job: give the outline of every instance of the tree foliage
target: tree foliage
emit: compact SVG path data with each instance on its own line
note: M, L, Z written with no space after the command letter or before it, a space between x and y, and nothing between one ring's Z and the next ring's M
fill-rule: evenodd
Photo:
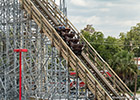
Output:
M132 27L130 31L129 30L126 34L124 33L120 33L120 40L124 42L122 43L127 46L124 46L124 49L128 51L133 51L136 57L136 55L139 55L140 57L140 49L136 50L133 49L138 48L140 48L140 23L136 24L138 25Z
M83 35L89 42L94 48L101 56L114 70L123 80L126 84L130 86L134 85L134 73L137 73L137 66L134 62L134 57L140 56L140 48L139 50L140 42L140 23L136 24L138 25L132 27L131 30L126 33L120 33L119 38L117 38L109 36L106 38L105 38L103 33L101 32L95 31L96 30L92 27L90 28L94 29L94 31L91 33L90 31L82 30L81 31L81 32ZM138 86L140 86L139 84Z

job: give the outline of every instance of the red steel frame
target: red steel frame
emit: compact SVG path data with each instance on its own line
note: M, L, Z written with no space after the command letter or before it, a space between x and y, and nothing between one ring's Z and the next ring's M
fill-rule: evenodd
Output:
M19 52L19 58L20 56L19 61L19 65L20 63L19 70L19 100L21 100L21 96L22 92L21 94L22 84L22 60L21 62L22 58L22 52L28 52L28 50L26 49L14 49L14 52Z

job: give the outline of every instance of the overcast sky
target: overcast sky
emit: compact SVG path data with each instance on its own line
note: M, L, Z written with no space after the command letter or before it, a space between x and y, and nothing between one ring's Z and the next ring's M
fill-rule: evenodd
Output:
M110 36L118 37L120 32L125 32L125 33L130 30L131 26L135 26L137 24L135 23L140 23L140 0L65 0L67 1L68 11L68 17L70 20L76 27L79 30L83 29L87 24L92 24L95 29L104 33L105 37Z

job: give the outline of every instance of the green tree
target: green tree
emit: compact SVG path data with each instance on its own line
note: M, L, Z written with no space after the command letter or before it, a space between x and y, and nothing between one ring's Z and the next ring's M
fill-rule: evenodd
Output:
M104 38L104 36L102 32L98 32L93 28L94 30L91 34L90 31L83 30L81 31L83 35L89 42L94 48L101 56L114 70L123 80L129 87L132 87L134 84L134 72L137 72L137 67L134 63L134 53L136 57L136 53L138 57L139 54L140 56L140 49L135 49L133 48L139 47L140 35L140 24L137 24L137 26L131 28L131 29L127 34L123 33L120 33L120 38L117 38L109 36L106 38ZM132 91L135 88L131 88ZM139 80L138 81L139 83Z
M120 33L120 36L121 42L122 40L125 46L124 47L125 50L131 51L134 49L132 48L139 47L140 45L140 41L139 43L140 39L140 23L136 24L138 25L132 27L130 31L126 33L126 36L124 33ZM140 54L140 48L138 52L136 51L134 51L135 55L137 52L139 56Z
M91 36L90 32L83 30L81 30L82 35L85 37L85 40L86 38L89 43L90 41L90 36Z
M134 59L134 55L131 51L131 53L125 50L122 50L120 51L113 56L113 61L111 65L112 65L112 67L117 74L122 78L120 79L124 79L122 80L127 84L133 84L133 81L132 81L134 78L134 72L136 72L137 68L137 67L134 62L133 57Z
M105 40L106 54L104 58L110 65L113 61L112 58L113 58L113 54L114 55L121 50L121 49L117 43L118 43L118 39L117 39L114 37L108 36Z

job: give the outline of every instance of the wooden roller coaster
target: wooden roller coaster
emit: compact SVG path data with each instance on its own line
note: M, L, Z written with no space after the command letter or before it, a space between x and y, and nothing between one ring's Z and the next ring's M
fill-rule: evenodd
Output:
M52 44L52 46L55 46L58 50L61 56L67 61L69 66L73 68L78 74L78 75L82 80L85 84L88 89L95 95L95 100L112 100L117 99L115 100L126 99L133 99L133 94L130 90L111 68L101 57L96 51L88 42L77 30L74 26L62 13L57 7L55 3L51 0L48 1L48 0L19 0L21 4L23 9L24 9L30 14L30 18L31 18L37 23L41 30L43 34L47 35L47 37L51 40ZM110 73L111 77L106 73L105 72L106 70ZM101 71L103 71L106 75L102 75Z

